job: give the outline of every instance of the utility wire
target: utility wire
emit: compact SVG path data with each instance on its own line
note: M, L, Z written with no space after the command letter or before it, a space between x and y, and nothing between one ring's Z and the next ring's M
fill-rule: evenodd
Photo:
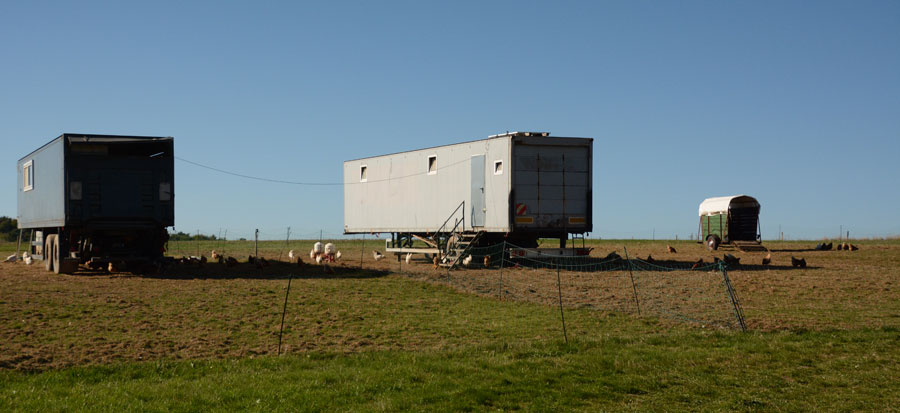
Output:
M285 180L259 177L237 173L213 167L179 157L174 155L174 159L196 166L225 174L248 179L274 183L307 186L338 186L358 184L382 182L408 178L428 174L428 171L411 174L403 176L374 180L368 180L365 182L349 182L345 183L327 182L305 182ZM464 159L459 161L442 167L438 167L437 170L443 170L463 163L468 161L468 159Z
M200 167L222 173L243 178L261 181L276 183L296 185L319 186L334 186L343 185L343 183L301 182L266 178L247 175L228 171L202 164L179 157L175 155L175 159Z

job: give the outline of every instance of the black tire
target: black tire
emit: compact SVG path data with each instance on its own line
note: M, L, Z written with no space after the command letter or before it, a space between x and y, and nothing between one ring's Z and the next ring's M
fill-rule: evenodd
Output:
M720 243L718 238L715 236L709 236L707 237L707 241L706 243L709 250L712 251L717 250Z
M46 236L44 240L43 255L44 266L47 271L54 271L53 258L53 250L54 240L56 236L52 234Z
M53 271L54 273L59 274L61 273L61 266L60 247L59 238L57 235L53 235L52 259Z

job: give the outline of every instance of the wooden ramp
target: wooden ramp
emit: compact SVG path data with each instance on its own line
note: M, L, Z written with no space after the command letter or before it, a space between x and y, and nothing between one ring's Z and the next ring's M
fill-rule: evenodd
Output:
M733 244L737 249L743 252L764 252L769 250L760 243L755 241L734 241Z

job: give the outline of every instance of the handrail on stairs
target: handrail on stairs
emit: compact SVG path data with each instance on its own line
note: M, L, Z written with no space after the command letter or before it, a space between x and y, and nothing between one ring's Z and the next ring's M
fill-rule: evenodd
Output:
M450 230L450 234L451 233L455 232L461 222L464 230L465 226L465 201L463 200L454 210L448 217L439 229L435 232L435 240L438 246L438 249L445 253L447 252L442 250L446 249L441 247L440 233L443 233L449 221L455 217L458 211L462 210L462 220L456 220L454 227ZM446 248L449 245L445 245Z

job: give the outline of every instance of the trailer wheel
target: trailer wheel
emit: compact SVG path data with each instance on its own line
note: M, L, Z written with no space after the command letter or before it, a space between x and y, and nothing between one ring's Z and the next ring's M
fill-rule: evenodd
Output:
M53 258L53 247L56 236L55 234L50 234L45 237L43 251L43 256L44 266L47 271L54 271Z
M706 241L707 246L710 251L717 250L719 245L719 241L717 237L713 235L711 235L707 237L707 243Z
M52 254L52 258L53 272L57 274L63 273L61 271L60 244L58 235L54 235L53 238Z

